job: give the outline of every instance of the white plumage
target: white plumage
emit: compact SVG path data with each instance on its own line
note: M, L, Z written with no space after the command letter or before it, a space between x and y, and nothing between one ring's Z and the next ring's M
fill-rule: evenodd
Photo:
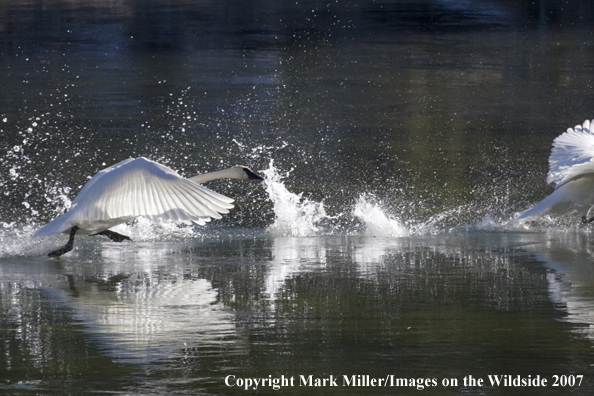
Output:
M531 208L521 213L519 218L522 219L530 216L561 215L577 213L587 220L588 212L594 204L594 133L591 129L594 125L594 121L586 120L583 124L570 128L554 140L549 160L549 171L546 182L555 184L555 191Z
M142 216L156 222L167 222L203 225L213 218L219 219L232 208L234 200L197 184L204 181L222 178L245 179L263 179L245 167L236 166L224 171L196 176L190 179L185 179L168 167L145 158L141 157L134 159L128 159L102 170L90 179L72 202L70 210L36 231L34 237L66 232L71 232L70 251L75 232L90 235L103 233L113 239L113 235L129 239L107 229ZM49 254L54 255L63 255L62 249Z

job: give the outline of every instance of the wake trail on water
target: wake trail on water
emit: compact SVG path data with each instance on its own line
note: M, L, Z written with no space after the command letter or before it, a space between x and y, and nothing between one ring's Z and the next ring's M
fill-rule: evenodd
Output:
M484 216L470 224L456 223L456 219L460 218L468 211L473 209L463 205L455 208L442 211L422 221L412 220L404 220L389 209L387 204L371 193L363 192L359 194L352 206L335 215L328 215L323 202L319 202L303 197L303 193L293 193L286 187L284 179L292 172L280 173L271 160L268 169L264 170L266 191L273 204L274 222L265 229L270 235L302 237L328 235L359 235L381 237L403 237L465 232L473 230L480 231L496 231L525 230L524 226L514 221L517 213L506 217L501 215L499 209L493 209L494 214Z

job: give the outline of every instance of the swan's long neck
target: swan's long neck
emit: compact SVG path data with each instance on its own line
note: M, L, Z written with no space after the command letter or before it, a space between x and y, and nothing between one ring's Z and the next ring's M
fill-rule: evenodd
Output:
M194 182L199 184L210 181L220 179L226 178L233 179L238 179L237 171L236 173L233 168L225 170L209 173L201 174L191 177L188 179Z

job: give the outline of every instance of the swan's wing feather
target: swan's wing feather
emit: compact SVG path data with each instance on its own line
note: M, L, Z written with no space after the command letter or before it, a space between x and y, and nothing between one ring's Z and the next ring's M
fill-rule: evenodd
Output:
M549 171L547 179L547 183L554 183L557 188L571 180L582 176L588 173L594 173L594 131L591 130L591 126L594 125L594 121L586 120L583 124L569 129L554 140L553 145L549 159Z
M113 165L98 172L85 184L71 203L71 207L69 211L57 217L47 224L36 230L33 237L37 237L51 235L61 233L69 229L76 224L77 211L75 209L81 201L84 201L88 192L93 190L93 187L96 182L113 170L125 165L134 160L133 158L130 158Z
M175 222L208 221L212 218L220 218L220 213L226 213L233 207L231 199L181 177L171 169L165 166L143 158L138 158L132 162L111 171L108 176L97 181L97 185L101 190L100 195L81 203L86 205L92 217L106 216L112 218L144 216L156 221ZM102 209L94 211L97 207Z
M142 216L158 222L190 223L194 222L203 225L212 218L219 218L233 208L232 199L212 191L180 176L170 168L141 157L136 159L123 161L100 172L87 183L75 199L69 212L57 218L37 231L34 236L48 235L65 231L75 224L90 233L99 232L117 224Z
M225 214L233 207L228 198L216 193L212 194L212 192L201 186L180 177L174 181L170 179L154 179L155 185L150 188L151 196L144 201L140 201L145 205L142 216L147 217L154 221L184 223L188 223L195 222L199 224L203 224L213 218L221 219L221 214Z
M88 191L92 189L93 185L104 176L113 170L125 165L132 161L138 160L131 158L122 161L109 167L102 170L96 173L83 187L72 202L72 205L76 205L87 193Z

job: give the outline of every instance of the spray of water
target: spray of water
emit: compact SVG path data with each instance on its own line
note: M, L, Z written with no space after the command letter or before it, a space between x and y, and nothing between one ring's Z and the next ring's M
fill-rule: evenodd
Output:
M267 228L268 232L274 235L281 236L307 236L318 235L323 231L322 223L326 220L330 218L326 213L322 202L316 202L303 198L301 194L296 194L289 191L285 186L281 176L274 166L273 161L271 161L268 169L263 172L265 176L265 188L268 195L273 204L274 218L274 223ZM288 172L285 177L289 176L290 172Z
M364 227L364 234L372 236L397 237L401 237L410 235L410 230L405 227L400 220L389 214L382 206L381 202L378 202L371 194L361 194L358 199L353 209L352 214L361 221Z
M266 227L265 232L274 236L304 237L327 235L360 235L393 238L412 236L432 235L451 232L464 232L470 230L484 231L527 230L532 225L524 223L519 225L508 212L502 213L502 205L486 209L487 215L469 224L460 219L468 219L468 213L485 212L485 207L476 209L476 204L446 209L424 220L415 219L412 207L413 218L405 220L403 214L396 209L400 206L395 202L384 202L371 193L361 192L352 204L347 203L341 206L342 214L329 215L323 203L304 197L304 193L291 192L286 182L293 170L283 172L276 168L272 159L267 169L262 172L265 179L266 198L272 203L274 218L271 224ZM35 229L50 219L67 211L70 206L70 188L59 184L53 180L40 177L31 178L27 168L31 160L26 153L27 142L11 147L1 159L2 164L8 165L8 173L1 182L6 189L4 195L23 205L28 211L26 218L18 221L0 219L0 258L25 255L42 255L64 242L64 236L60 235L34 240L31 237ZM153 241L203 237L213 234L227 235L233 231L218 228L215 224L209 224L207 228L169 224L156 224L140 217L133 222L116 226L113 231L130 236L133 241ZM259 146L251 151L239 141L234 141L238 149L256 158L264 152L269 154L275 147ZM413 203L403 202L409 212ZM93 243L101 244L101 238L97 237ZM41 192L41 199L32 196ZM287 147L288 143L283 142L281 148ZM542 227L551 227L550 223Z
M271 161L269 167L263 173L266 178L266 191L270 200L273 204L274 222L266 230L271 234L277 236L311 236L333 234L361 235L392 238L412 236L433 235L449 232L464 232L470 230L502 230L517 226L510 225L509 219L487 216L469 224L461 224L458 219L463 218L473 208L463 205L442 211L423 221L411 220L402 220L400 215L394 213L389 209L388 205L370 193L361 193L351 208L336 216L327 215L323 202L317 202L303 197L303 193L292 193L287 187L284 181L292 172L281 174Z
M198 237L203 236L201 231L205 227L192 225L179 225L172 223L159 223L153 222L143 217L136 218L136 220L113 227L111 230L130 237L133 241L138 242L148 241L171 240Z

